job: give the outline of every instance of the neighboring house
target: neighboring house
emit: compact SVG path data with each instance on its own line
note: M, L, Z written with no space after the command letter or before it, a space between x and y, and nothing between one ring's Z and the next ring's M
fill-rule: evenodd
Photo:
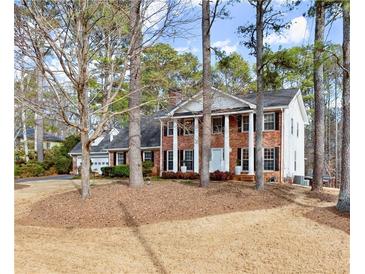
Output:
M181 171L181 167L185 165L188 172L199 172L201 164L202 106L202 92L198 93L189 99L182 102L175 90L170 103L174 106L167 111L156 113L154 117L143 118L141 122L142 136L142 159L154 161L154 174L160 174L164 171ZM283 181L291 180L296 176L304 177L304 125L308 123L308 119L299 89L284 89L284 90L264 92L264 125L263 140L264 172L265 180ZM210 166L210 171L220 170L234 173L236 165L241 166L243 174L254 177L255 167L255 125L256 93L235 96L225 93L213 88L211 157ZM128 164L128 129L122 129L116 136L102 151L109 153L109 165Z
M64 138L51 133L44 132L43 137L43 149L51 149L52 147L60 145L64 139ZM29 143L29 148L33 147L35 151L35 144L34 140L35 132L34 128L27 128L26 132L27 136L27 139ZM16 145L18 144L22 144L23 142L23 131L19 130L17 135L16 138Z
M109 165L109 158L107 150L106 150L115 137L120 131L121 129L114 128L108 132L103 134L92 142L90 149L91 153L90 157L91 163L91 170L95 172L101 173L101 168ZM82 161L81 150L81 142L80 142L68 153L73 159L73 173L78 174L80 165Z

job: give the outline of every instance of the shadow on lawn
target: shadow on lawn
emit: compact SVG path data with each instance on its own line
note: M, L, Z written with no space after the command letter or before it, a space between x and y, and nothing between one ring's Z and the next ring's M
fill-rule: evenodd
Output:
M160 273L168 273L162 262L161 262L156 254L151 247L146 239L142 234L140 230L139 225L137 222L130 213L127 208L124 204L123 202L119 201L119 204L123 211L123 217L127 225L127 226L131 227L132 230L134 234L141 244L149 256L152 261L152 262L157 269L158 269Z
M303 216L320 224L326 225L336 229L342 230L348 234L350 234L350 214L348 213L339 213L335 206L331 206L329 207L316 207L312 210L304 214Z

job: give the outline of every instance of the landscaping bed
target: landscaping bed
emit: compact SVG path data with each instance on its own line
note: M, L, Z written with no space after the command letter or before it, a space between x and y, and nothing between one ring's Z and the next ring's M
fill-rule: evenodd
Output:
M187 181L187 183L179 182L158 182L151 185L136 189L130 188L121 180L119 183L104 185L93 188L91 198L82 201L78 190L50 196L32 205L30 214L17 221L20 224L25 225L74 228L78 227L91 228L126 226L135 226L163 221L186 219L231 212L274 208L286 205L291 202L276 196L272 191L276 187L268 185L264 191L260 192L255 191L253 184L247 184L231 182L217 183L211 183L208 188L198 188L198 182Z

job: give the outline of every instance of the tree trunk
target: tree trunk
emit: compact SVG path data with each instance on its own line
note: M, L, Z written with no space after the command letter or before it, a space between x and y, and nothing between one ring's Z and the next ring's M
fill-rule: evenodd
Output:
M314 191L322 191L323 185L322 176L323 178L324 160L324 121L325 101L323 91L323 64L322 55L324 43L325 15L325 3L321 0L316 0L315 36L314 45L314 80L315 102L314 117L315 115L315 126L314 149L314 169L312 189Z
M142 39L140 19L141 13L140 15L141 1L139 0L131 0L131 14L130 16L132 31L136 35L136 39L132 42L130 58L130 87L129 108L133 108L129 116L129 154L128 152L130 170L129 181L129 185L132 187L139 187L144 185L142 169L141 148L141 130L140 125L141 115L139 106L141 99L141 61L140 56Z
M255 170L256 178L256 189L259 190L264 189L264 178L263 173L264 169L263 162L263 148L262 144L263 116L263 89L264 85L263 80L263 64L262 60L263 54L263 33L264 27L263 18L264 12L263 8L264 0L258 0L256 6L256 62L257 84L256 114L256 161L256 172Z
M81 134L82 155L81 172L81 195L83 199L89 198L91 196L90 187L90 144L89 140L88 133L83 131Z
M344 1L343 6L343 64L344 68L343 75L343 88L342 105L343 109L342 144L342 153L341 184L338 202L336 208L341 212L350 212L350 5L349 1Z
M39 162L43 162L44 158L43 149L43 130L44 132L43 123L43 117L35 112L35 133L34 137L35 141L35 149L37 153L37 159ZM38 73L38 78L37 99L37 103L38 105L42 105L43 95L43 78L40 71Z
M211 156L211 111L212 99L211 82L211 63L210 40L210 4L208 0L202 0L202 40L203 62L203 114L202 137L202 162L200 175L200 186L205 187L209 185L210 179L209 168L209 164Z

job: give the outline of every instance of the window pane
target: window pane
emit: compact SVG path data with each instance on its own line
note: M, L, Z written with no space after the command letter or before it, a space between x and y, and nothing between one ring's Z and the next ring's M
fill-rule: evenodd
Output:
M168 122L167 125L167 135L172 136L173 134L173 122Z
M274 130L275 128L275 114L273 113L269 113L271 114L264 114L264 130Z
M118 159L118 163L116 164L120 165L124 164L124 153L118 153L117 155Z
M223 125L222 121L222 117L216 117L212 119L212 124L213 122L212 128L213 126L213 133L221 133L223 128L222 123Z
M242 119L242 131L249 131L249 116L245 115L247 116L243 116Z
M193 119L185 119L184 122L184 135L192 135L193 133Z
M264 170L274 170L275 168L275 160L274 162L275 156L275 152L274 148L265 148L264 151Z
M152 152L150 151L145 151L144 154L144 161L148 161L146 160L151 161L152 159Z

